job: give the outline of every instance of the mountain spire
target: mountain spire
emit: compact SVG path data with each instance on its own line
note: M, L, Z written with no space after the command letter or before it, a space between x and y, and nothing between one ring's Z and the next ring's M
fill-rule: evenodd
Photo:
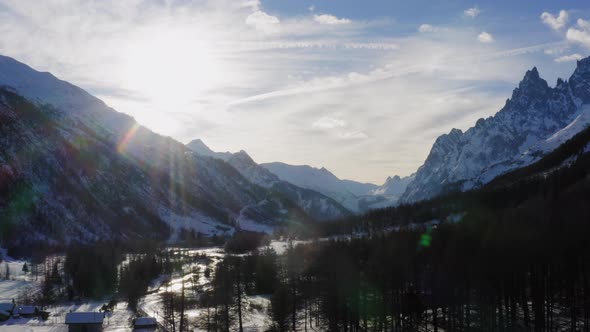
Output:
M576 97L580 98L583 103L590 103L590 57L588 57L577 61L577 66L569 81L571 87L573 92Z

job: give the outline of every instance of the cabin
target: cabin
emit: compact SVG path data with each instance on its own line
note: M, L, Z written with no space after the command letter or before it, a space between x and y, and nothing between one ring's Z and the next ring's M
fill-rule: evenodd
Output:
M66 314L65 324L68 325L68 332L101 332L103 328L104 313L96 312L72 312Z
M17 307L16 307L13 313L13 316L18 315L19 317L30 318L38 316L40 311L38 307L34 306L19 306Z
M157 321L155 318L151 317L138 317L133 320L133 331L140 331L145 332L152 331L156 331L158 327Z
M4 321L10 318L14 310L15 305L12 303L0 303L0 321Z

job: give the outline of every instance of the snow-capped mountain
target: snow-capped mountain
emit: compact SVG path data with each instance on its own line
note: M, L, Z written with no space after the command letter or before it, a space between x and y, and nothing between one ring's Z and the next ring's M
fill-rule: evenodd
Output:
M401 177L397 175L387 178L384 184L370 191L369 194L364 196L359 199L359 210L364 211L375 209L384 208L397 205L402 195L405 191L408 185L414 178L415 174L405 177Z
M282 180L276 175L272 173L267 169L259 165L243 150L235 153L220 153L214 152L210 149L199 139L190 142L187 146L197 153L220 159L225 158L226 162L232 166L252 183L277 193L287 198L294 203L309 215L318 220L322 220L340 218L349 215L350 212L331 198L312 190L301 188L288 182Z
M555 87L549 87L546 81L541 79L536 68L528 71L503 108L495 115L489 118L478 120L475 126L464 132L458 129L454 129L436 140L424 164L418 170L414 179L408 186L402 197L402 202L412 202L429 198L449 190L466 190L480 186L511 170L528 165L538 160L563 142L563 138L570 137L587 126L586 104L590 103L590 58L578 61L576 70L568 81L559 79Z
M332 198L353 212L362 212L363 210L359 203L364 196L371 195L371 191L379 188L375 185L370 183L362 183L350 180L341 180L328 170L322 167L320 169L305 165L301 166L296 166L278 162L264 163L260 165L267 169L281 179L297 186L320 192L321 193Z
M403 178L397 175L393 177L388 177L383 185L378 187L379 188L373 189L370 193L373 195L381 195L399 197L404 193L408 185L414 178L416 174L412 174L412 175L404 177Z
M13 59L0 56L0 224L4 245L15 246L41 241L55 243L86 242L109 238L146 237L164 239L175 236L181 228L194 229L207 234L231 232L236 225L258 229L293 221L306 222L313 220L301 208L284 196L252 183L233 167L224 161L195 153L179 142L157 134L138 124L133 118L115 111L83 90L56 78L52 74L38 72Z

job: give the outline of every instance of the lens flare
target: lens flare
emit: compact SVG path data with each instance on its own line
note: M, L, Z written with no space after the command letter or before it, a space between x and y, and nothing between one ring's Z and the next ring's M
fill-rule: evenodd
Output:
M121 140L117 146L117 151L120 153L124 153L131 139L133 138L140 126L139 123L136 122L127 132Z
M419 242L419 246L425 248L430 247L432 240L432 228L430 227L428 227L425 233L421 234Z

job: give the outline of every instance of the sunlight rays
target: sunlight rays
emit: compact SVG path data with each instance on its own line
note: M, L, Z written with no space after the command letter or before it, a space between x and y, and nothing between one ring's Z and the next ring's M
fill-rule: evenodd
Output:
M207 30L197 34L191 31L182 30L170 27L158 27L158 29L149 29L145 31L131 44L124 51L126 62L120 73L121 78L130 90L137 91L148 98L153 105L172 111L176 107L181 107L191 103L193 98L216 84L222 77L224 72L222 63L214 56L215 49L211 42L205 38Z

